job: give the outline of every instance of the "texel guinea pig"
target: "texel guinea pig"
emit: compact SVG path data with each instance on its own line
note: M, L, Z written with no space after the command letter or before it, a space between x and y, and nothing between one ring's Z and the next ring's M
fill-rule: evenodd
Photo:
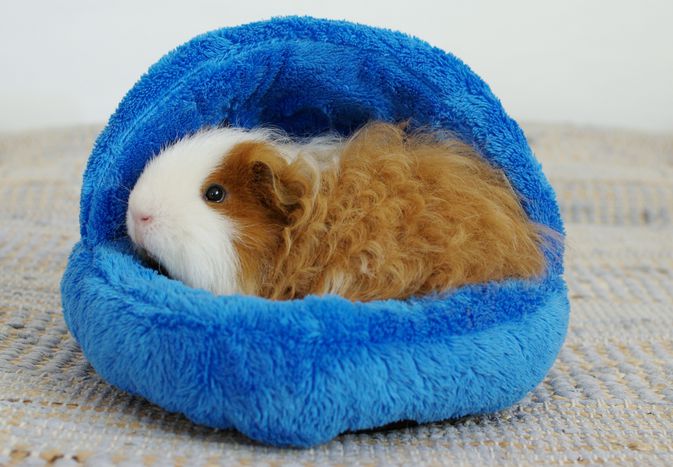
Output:
M208 128L168 146L149 162L130 194L126 220L128 234L136 247L159 264L173 278L217 294L249 294L274 299L295 299L311 294L337 294L352 300L398 299L445 290L467 284L510 278L529 278L543 274L545 261L541 248L545 235L542 228L528 219L504 174L490 165L469 146L453 138L443 138L428 132L408 132L398 125L373 122L347 139L324 137L294 141L263 129Z

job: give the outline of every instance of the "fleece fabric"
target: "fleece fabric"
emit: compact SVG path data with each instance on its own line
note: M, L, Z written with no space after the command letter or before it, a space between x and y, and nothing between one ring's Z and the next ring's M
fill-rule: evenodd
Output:
M228 124L239 126L275 125L298 137L334 130L346 135L372 119L449 129L505 171L531 219L564 232L554 194L517 123L510 118L484 82L455 56L401 33L346 22L290 17L217 30L197 37L162 57L129 91L97 140L84 174L81 198L81 238L71 254L62 282L63 311L67 325L96 371L112 384L207 426L236 429L255 440L275 445L313 446L346 431L377 427L401 420L427 422L499 410L516 402L540 382L555 359L566 333L569 309L560 250L546 251L549 266L544 278L529 281L509 280L461 288L444 294L409 299L353 303L334 295L281 302L246 296L217 296L184 285L143 266L132 250L123 225L128 194L149 159L165 145L204 126Z

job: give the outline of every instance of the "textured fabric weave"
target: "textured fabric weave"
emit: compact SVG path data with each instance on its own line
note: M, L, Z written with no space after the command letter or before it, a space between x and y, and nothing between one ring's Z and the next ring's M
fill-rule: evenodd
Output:
M53 459L55 465L218 465L255 464L270 465L385 464L479 464L592 463L656 465L673 465L673 181L673 137L628 132L590 130L559 126L528 125L523 126L557 193L568 232L567 277L572 307L570 332L558 360L543 383L515 407L487 416L380 431L342 435L330 443L308 450L285 450L256 445L233 431L218 431L202 427L107 385L95 374L66 330L60 308L58 285L70 248L78 238L77 215L81 174L98 128L78 128L0 136L0 416L0 465L39 465Z

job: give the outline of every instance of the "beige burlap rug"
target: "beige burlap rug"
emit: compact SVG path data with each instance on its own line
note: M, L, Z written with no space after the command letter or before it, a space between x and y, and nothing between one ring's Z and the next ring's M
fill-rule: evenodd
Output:
M206 429L109 386L95 374L66 330L60 307L59 282L70 248L77 239L78 196L82 170L98 128L89 127L0 135L0 465L195 465L252 465L391 464L420 465L582 463L673 465L673 136L529 124L525 130L559 197L568 232L567 276L572 304L570 333L559 358L544 382L515 407L492 415L383 431L343 435L332 442L309 450L285 450L256 445L235 432Z

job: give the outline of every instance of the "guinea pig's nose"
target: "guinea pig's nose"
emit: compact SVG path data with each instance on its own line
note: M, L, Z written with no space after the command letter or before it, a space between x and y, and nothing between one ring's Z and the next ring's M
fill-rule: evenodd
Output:
M152 222L153 218L150 214L142 211L137 211L133 213L134 220L139 224L148 224Z

